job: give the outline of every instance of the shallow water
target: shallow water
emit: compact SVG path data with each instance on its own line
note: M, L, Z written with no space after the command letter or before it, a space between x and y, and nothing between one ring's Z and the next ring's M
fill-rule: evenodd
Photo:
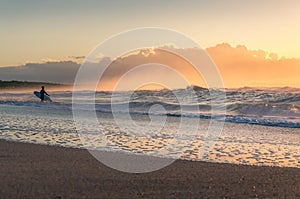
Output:
M209 118L218 116L225 117L226 122L252 124L267 126L275 126L296 128L300 128L300 89L292 88L262 89L244 88L242 89L227 89L225 92L217 90L210 91L206 89L202 89L195 91L190 89L186 89L153 91L137 91L133 93L123 92L99 92L95 93L95 100L93 100L94 93L88 92L76 92L77 97L76 101L79 106L83 110L92 105L97 112L112 112L112 108L121 112L127 108L131 114L136 114L141 115L148 114L152 106L160 106L164 109L157 109L150 114L156 115L166 115L174 117L203 118ZM0 93L0 104L7 105L37 107L42 106L36 97L31 93ZM51 98L55 101L51 104L51 108L70 111L72 108L72 92L67 91L65 92L51 92ZM212 113L211 99L216 97L226 95L226 99L220 105L226 108L226 112L217 110Z
M289 167L300 167L300 129L284 127L234 123L226 121L223 130L221 134L207 140L207 130L211 119L193 117L189 117L185 118L182 131L178 132L179 126L182 122L180 117L160 115L132 114L130 118L123 117L122 124L116 122L113 114L109 111L105 112L101 111L97 113L99 124L95 126L90 125L88 117L85 123L88 129L78 129L75 126L71 109L64 108L59 104L51 104L32 101L30 105L27 104L5 103L0 104L0 139L22 142L34 143L67 147L84 148L114 151L120 151L137 154L144 154L153 156L177 158L198 161L224 162L242 164L267 165ZM167 119L162 128L159 126L164 119ZM125 125L130 124L131 118L136 125ZM195 132L194 128L197 123L198 128ZM145 126L149 128L140 128Z

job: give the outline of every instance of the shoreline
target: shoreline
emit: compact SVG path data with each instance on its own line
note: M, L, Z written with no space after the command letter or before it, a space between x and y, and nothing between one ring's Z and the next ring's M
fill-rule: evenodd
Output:
M284 198L282 197L295 198L300 197L300 169L294 168L240 165L221 163L214 163L179 160L168 166L160 170L148 173L138 174L125 173L110 168L97 161L87 150L81 149L23 143L0 140L1 176L0 184L1 188L0 194L1 198L80 198L88 197L105 198L113 198L117 197L128 198L160 198L173 197L180 198L189 197L212 198L235 197L244 198L267 197Z
M238 165L245 166L265 167L285 168L298 169L300 170L300 168L298 167L288 165L284 166L280 165L257 164L242 163L228 162L227 160L227 162L215 160L214 161L208 160L198 160L190 159L178 158L180 159L165 158L173 161L180 161L195 162L199 162L217 164L228 164L235 165L240 166ZM0 139L0 143L3 142L15 143L17 144L19 143L36 145L41 146L45 146L63 148L70 149L83 150L87 151L89 154L89 155L93 156L92 155L87 149L83 147L67 146L58 145L52 144L43 143L31 142L21 141L5 139ZM125 155L139 156L143 154L133 154L133 155L129 152L119 151L110 151L104 150L99 152L110 154L109 153L124 155ZM153 156L154 158L163 159L165 159L160 156ZM93 151L93 149L88 149L91 151ZM94 153L97 154L97 153L98 152ZM107 154L102 154L105 155Z

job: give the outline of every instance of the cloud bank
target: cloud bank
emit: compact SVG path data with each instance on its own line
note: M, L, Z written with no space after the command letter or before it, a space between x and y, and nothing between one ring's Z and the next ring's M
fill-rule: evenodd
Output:
M222 75L226 87L258 86L264 87L265 86L283 86L300 87L300 59L294 58L290 58L288 59L283 57L279 58L277 54L261 50L249 50L244 46L240 45L233 47L227 43L223 43L210 48L206 49L217 65Z
M280 57L274 53L261 50L250 50L241 45L234 47L229 44L223 43L206 49L206 50L218 67L224 82L224 87L235 87L254 86L261 87L270 86L274 87L281 86L300 87L300 59ZM140 65L152 63L158 63L168 66L173 70L163 69L152 64L154 67L147 67L138 69L131 73L127 77L127 81L123 81L121 88L124 89L131 87L135 81L151 80L151 78L155 80L161 79L165 81L167 80L169 85L173 88L185 87L184 83L178 79L178 74L173 73L175 71L188 79L188 83L203 86L206 86L201 76L186 60L160 49L154 49L140 51L126 56L115 59L108 69L104 73L99 85L99 90L111 90L120 79L121 76ZM21 66L5 67L0 67L0 80L42 81L44 82L67 83L73 83L80 65L75 61L49 61L42 63L29 63ZM177 49L169 46L164 49L171 48L174 50L179 50L190 54L194 53L194 49ZM82 59L85 57L79 56L73 58Z
M58 62L60 61L50 62L49 61L44 63L29 63L21 66L7 67L0 67L0 80L7 80L30 81L49 82L58 83L73 83L77 72L80 66L80 64L70 61L64 61Z

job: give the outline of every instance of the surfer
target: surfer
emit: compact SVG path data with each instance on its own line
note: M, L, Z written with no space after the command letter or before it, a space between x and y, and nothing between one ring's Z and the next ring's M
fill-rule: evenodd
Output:
M40 92L40 97L42 103L44 101L45 93L47 96L51 96L44 90L44 86L40 87L42 88Z

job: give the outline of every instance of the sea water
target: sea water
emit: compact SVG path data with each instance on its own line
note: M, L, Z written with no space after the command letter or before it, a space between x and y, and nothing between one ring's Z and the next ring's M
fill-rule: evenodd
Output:
M0 139L5 140L78 148L85 148L109 151L122 151L131 153L162 157L176 158L199 161L222 162L240 164L265 165L291 167L300 167L300 89L291 88L267 89L241 88L243 89L225 89L226 98L225 105L227 113L221 113L225 120L224 126L219 134L211 139L207 153L203 154L203 149L207 142L207 132L211 120L216 120L221 123L218 118L211 114L211 105L210 92L205 89L198 89L193 96L186 96L184 103L180 103L176 97L180 95L184 97L186 89L151 91L136 91L130 97L129 103L120 97L127 92L112 93L108 92L95 92L95 99L87 98L89 91L83 91L76 96L83 96L80 100L82 107L94 106L98 122L93 131L89 131L91 127L87 121L88 130L83 132L75 123L72 110L72 91L50 92L53 103L41 103L32 93L0 92ZM116 115L112 109L112 104L119 108L117 114L125 117L121 117L124 124L130 124L133 120L135 125L120 127L120 123L116 122ZM185 128L181 133L177 133L181 123L184 117ZM165 120L161 128L142 128L146 126L154 126L159 125ZM129 118L126 112L123 106L129 106ZM113 95L119 97L117 100L111 101ZM158 105L164 109L151 109ZM84 107L82 112L86 114Z

